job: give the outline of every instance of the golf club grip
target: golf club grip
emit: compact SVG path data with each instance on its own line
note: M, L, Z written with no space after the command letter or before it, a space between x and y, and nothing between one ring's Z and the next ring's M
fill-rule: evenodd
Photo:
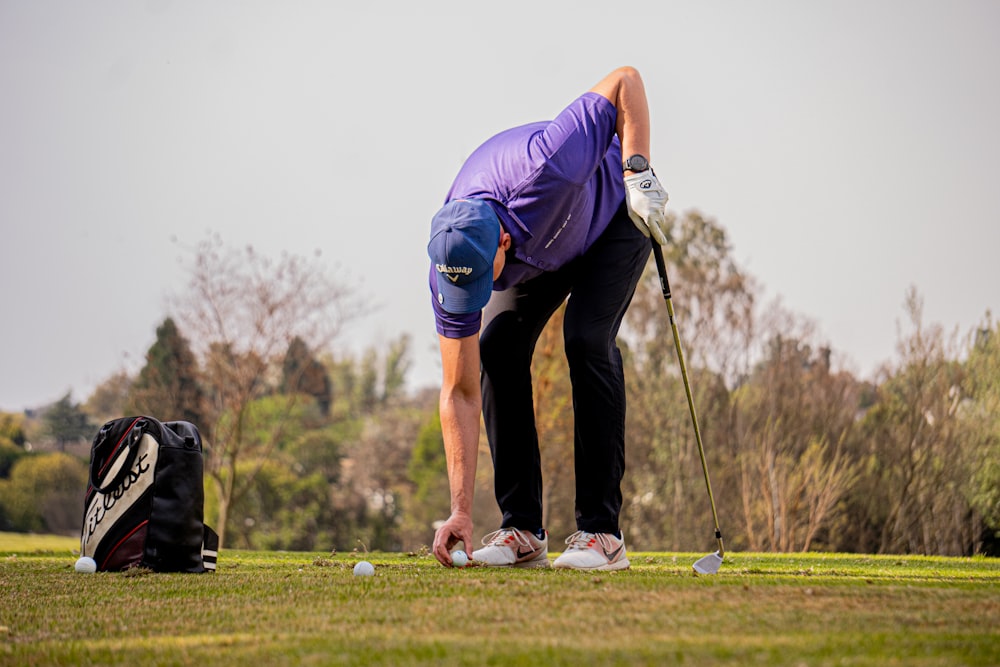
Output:
M652 245L654 258L657 268L662 292L665 299L669 300L671 297L671 293L667 276L665 264L661 246L653 240Z

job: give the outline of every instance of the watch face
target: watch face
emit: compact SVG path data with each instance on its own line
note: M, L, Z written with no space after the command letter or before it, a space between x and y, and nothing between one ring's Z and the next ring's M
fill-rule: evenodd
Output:
M648 161L641 155L633 155L626 160L626 169L637 172L644 171L648 168Z

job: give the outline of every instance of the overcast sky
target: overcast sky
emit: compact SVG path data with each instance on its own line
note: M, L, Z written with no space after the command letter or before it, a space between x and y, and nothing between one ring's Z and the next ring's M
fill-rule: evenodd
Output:
M167 297L185 287L180 248L217 231L228 245L322 256L381 308L349 331L343 343L358 346L412 334L415 384L437 382L436 338L426 285L428 225L462 161L483 140L508 126L547 118L618 65L635 65L643 75L652 109L652 159L676 213L697 209L727 229L737 261L792 312L811 319L846 367L864 378L893 356L906 289L913 284L924 298L926 320L966 332L1000 305L1000 2L874 0L851 2L646 2L547 1L380 3L0 0L0 411L37 407L71 392L78 402L117 369L137 370L167 311Z

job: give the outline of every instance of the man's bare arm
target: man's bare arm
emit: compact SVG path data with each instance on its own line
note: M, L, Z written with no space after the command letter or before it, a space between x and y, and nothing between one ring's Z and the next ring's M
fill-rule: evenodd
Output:
M442 364L442 384L440 396L440 411L451 496L451 517L435 532L434 553L438 560L447 565L451 564L450 549L461 540L471 552L472 522L472 511L480 429L481 402L479 341L477 335L455 339L439 336Z

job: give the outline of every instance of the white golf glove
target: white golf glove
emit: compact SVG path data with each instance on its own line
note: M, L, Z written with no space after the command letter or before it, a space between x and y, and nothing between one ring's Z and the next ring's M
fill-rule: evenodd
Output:
M651 233L654 240L661 245L668 243L670 230L665 208L668 200L668 195L651 169L624 177L626 189L626 202L630 218L638 229L648 238Z

